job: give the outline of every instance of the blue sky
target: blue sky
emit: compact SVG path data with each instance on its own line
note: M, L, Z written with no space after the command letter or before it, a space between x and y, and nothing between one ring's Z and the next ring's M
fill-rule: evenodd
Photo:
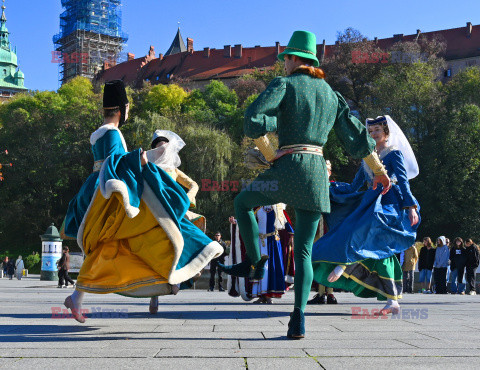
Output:
M338 32L352 26L370 38L390 37L396 33L413 34L418 28L424 32L465 26L468 20L475 25L480 24L480 0L462 0L453 3L445 0L361 1L356 0L332 1L311 0L299 2L280 0L273 1L255 0L230 1L226 0L123 0L123 29L129 36L126 51L134 53L138 57L146 54L150 45L154 46L157 55L166 52L175 34L179 20L183 38L189 37L194 40L194 48L199 51L205 47L221 48L225 45L242 44L247 47L256 45L271 46L277 41L286 46L292 32L297 29L309 30L317 34L317 43L325 39L328 45L334 43ZM52 63L52 36L59 32L59 15L62 11L60 0L6 0L7 26L11 34L10 41L17 47L19 64L25 75L25 86L34 90L55 90L59 87L58 78L58 64Z

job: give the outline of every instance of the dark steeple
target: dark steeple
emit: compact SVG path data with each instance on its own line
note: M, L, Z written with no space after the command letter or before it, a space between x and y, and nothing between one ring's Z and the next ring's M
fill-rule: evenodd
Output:
M183 52L186 52L187 50L180 32L180 28L178 28L177 33L170 47L166 53L165 56L171 55Z

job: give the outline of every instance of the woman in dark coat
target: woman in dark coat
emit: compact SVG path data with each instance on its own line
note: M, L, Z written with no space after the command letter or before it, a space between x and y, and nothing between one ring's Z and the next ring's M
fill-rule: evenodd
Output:
M7 264L7 274L10 280L12 280L15 273L15 265L12 259L9 259L9 260Z
M473 243L472 239L466 239L466 278L469 291L468 295L476 295L475 283L476 281L476 269L478 268L480 260L480 254L479 247Z

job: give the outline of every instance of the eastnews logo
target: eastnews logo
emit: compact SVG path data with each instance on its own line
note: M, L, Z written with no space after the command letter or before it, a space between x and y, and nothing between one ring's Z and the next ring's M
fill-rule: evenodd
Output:
M201 182L202 182L201 191L218 192L228 192L226 191L238 192L242 190L251 191L278 191L278 181L274 180L268 181L255 181L251 180L231 181L217 181L209 179L202 179Z
M400 309L398 314L392 314L391 317L387 315L382 315L382 309L377 308L371 309L359 307L351 307L352 313L351 319L401 319L405 320L424 319L428 319L428 309Z
M123 319L128 318L128 309L103 309L100 307L93 307L90 309L86 308L79 311L83 316L88 316L88 318L97 319ZM71 314L69 309L60 307L51 307L52 314L51 319L66 319L73 318L73 315Z
M409 64L419 62L427 62L428 58L427 54L423 53L405 52L400 51L384 52L369 52L358 50L353 50L351 54L351 59L352 63L357 64L394 63L392 64L398 63Z

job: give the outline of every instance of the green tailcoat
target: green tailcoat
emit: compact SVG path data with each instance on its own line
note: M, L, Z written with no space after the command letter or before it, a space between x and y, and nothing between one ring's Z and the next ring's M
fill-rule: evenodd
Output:
M348 105L342 96L333 90L324 80L301 73L296 73L289 76L275 78L267 88L248 108L245 114L244 129L246 135L255 139L269 132L277 132L280 146L299 144L306 144L322 146L326 143L329 133L333 127L342 145L350 155L356 158L363 158L372 153L375 147L375 141L370 137L366 128L358 119L351 115ZM329 183L326 165L323 157L315 154L289 154L275 161L272 167L259 175L251 186L252 190L259 191L272 200L272 204L281 202L289 204L295 208L326 213L330 212L329 191Z

